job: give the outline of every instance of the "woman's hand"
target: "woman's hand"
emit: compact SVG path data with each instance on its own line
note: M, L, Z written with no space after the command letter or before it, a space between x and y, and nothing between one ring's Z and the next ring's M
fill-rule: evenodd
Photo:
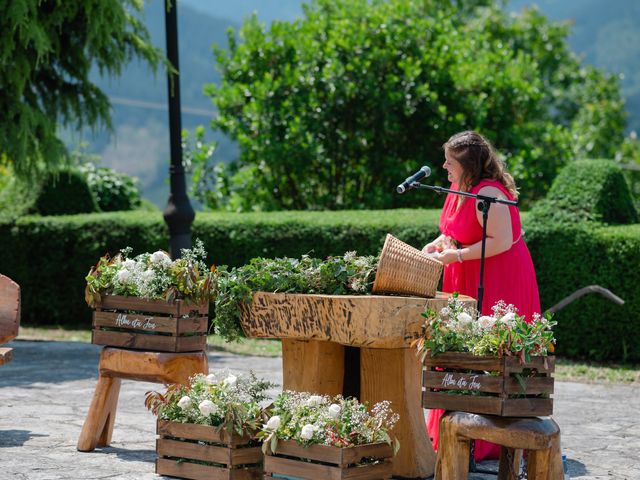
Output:
M457 249L448 248L443 250L440 254L434 257L445 265L447 265L451 263L458 262L458 256Z
M423 252L428 254L432 254L437 251L437 243L434 241L435 242L431 242L425 245L422 250Z

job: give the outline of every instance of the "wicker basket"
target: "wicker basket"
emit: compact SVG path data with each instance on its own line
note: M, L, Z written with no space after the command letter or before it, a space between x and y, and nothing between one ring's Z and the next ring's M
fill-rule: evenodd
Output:
M373 289L373 293L407 294L430 298L435 297L436 291L443 269L443 264L437 260L392 236L388 233L380 257Z

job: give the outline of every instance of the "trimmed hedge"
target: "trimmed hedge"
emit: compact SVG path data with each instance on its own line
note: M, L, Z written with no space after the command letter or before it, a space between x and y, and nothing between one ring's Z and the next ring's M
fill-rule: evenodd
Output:
M14 224L0 224L0 271L22 286L22 324L55 324L75 326L90 324L90 312L84 301L85 277L91 267L106 253L113 255L126 246L131 246L134 254L168 248L168 232L161 214L135 211L66 216L44 217L30 216L21 218ZM267 257L313 255L320 258L353 250L363 255L380 253L386 233L390 232L407 242L419 247L437 235L438 210L388 210L384 211L246 213L199 213L193 226L193 237L202 239L207 250L209 264L239 266L258 256Z
M542 200L536 203L531 212L534 217L546 223L551 221L567 223L594 222L613 224L629 224L638 222L638 216L628 184L620 167L613 160L579 160L572 162L562 169L554 181L546 197Z
M527 240L536 266L543 308L549 308L579 288L593 284L608 288L627 302L619 307L598 295L586 295L557 314L558 354L576 357L640 361L640 225L618 226L603 226L593 223L559 224L541 224L526 213L523 217ZM168 247L168 235L161 214L142 212L120 212L56 217L24 217L12 225L0 225L0 272L11 277L21 285L23 294L22 324L90 325L90 311L84 302L84 277L92 265L107 252L114 254L126 245L134 248L134 254ZM254 257L298 256L307 253L321 258L355 249L359 254L378 254L388 231L418 248L438 234L438 210L387 210L381 211L234 213L198 213L193 229L195 237L203 239L209 255L209 263L239 266Z

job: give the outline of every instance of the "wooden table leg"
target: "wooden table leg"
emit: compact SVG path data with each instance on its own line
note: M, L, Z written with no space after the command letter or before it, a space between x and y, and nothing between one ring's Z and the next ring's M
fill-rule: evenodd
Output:
M361 401L371 404L387 399L392 402L391 408L400 415L400 419L393 432L400 442L400 449L393 461L393 475L411 478L432 476L434 472L436 456L427 434L422 404L422 365L414 349L379 349L361 348Z
M98 380L92 402L83 426L77 445L77 450L86 452L92 451L98 446L107 446L110 444L116 412L121 382L121 378L106 377L101 375Z
M340 344L324 341L310 341L283 339L282 344L283 372L283 390L301 391L334 396L343 393L344 365L344 347Z

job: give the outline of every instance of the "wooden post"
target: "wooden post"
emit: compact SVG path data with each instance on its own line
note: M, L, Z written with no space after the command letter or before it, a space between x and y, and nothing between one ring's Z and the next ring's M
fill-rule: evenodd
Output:
M422 364L413 349L379 349L361 348L361 401L372 405L383 400L390 400L393 411L399 414L400 419L393 432L400 443L400 449L393 460L393 475L412 478L430 476L434 473L436 456L427 434L424 415L421 404L422 396L421 376L422 372Z
M282 339L283 373L283 389L321 394L334 396L343 392L344 365L344 346L335 343L323 341L305 341Z

